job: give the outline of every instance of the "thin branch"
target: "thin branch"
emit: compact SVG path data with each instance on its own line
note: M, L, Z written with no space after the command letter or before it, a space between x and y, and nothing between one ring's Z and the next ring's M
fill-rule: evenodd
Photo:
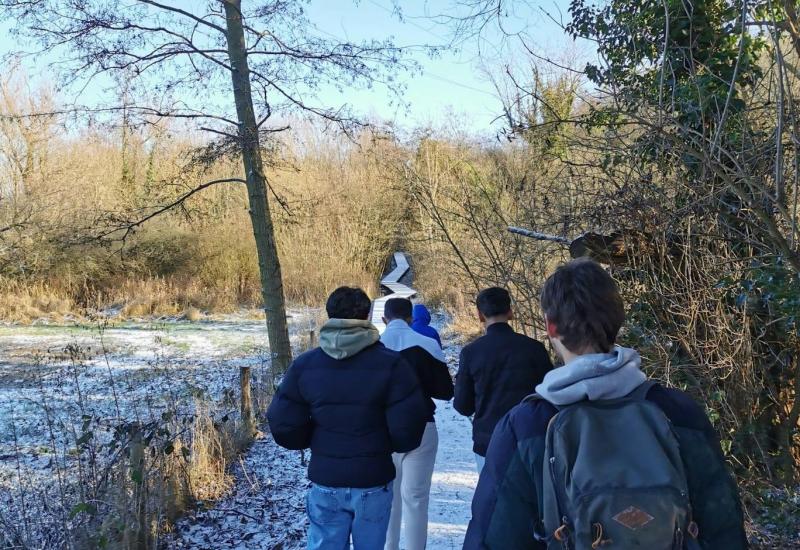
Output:
M136 221L128 223L123 226L101 233L96 238L100 240L124 229L125 233L120 240L124 242L136 228L142 225L148 221L174 208L183 204L187 199L203 190L220 183L241 183L246 184L246 181L240 178L225 178L223 179L213 180L199 185L181 196L174 201L164 206L160 207L153 212L142 218Z
M150 5L160 9L178 14L191 19L202 25L206 26L219 32L224 36L227 36L226 29L208 21L182 9L162 4L153 0L136 0L142 3Z

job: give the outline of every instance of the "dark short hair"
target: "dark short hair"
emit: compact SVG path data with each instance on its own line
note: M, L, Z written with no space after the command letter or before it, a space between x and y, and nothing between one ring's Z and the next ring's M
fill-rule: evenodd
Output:
M511 309L511 297L509 293L506 289L498 287L491 287L481 291L476 298L476 306L480 313L485 317L493 317L499 315L507 314Z
M391 298L385 302L384 315L388 320L397 319L407 320L412 317L412 305L411 301L405 298Z
M334 319L356 319L365 320L369 317L369 313L371 308L371 301L365 292L358 287L340 287L333 291L326 302L326 310L329 318Z
M541 307L549 322L554 324L564 346L573 353L592 348L607 352L611 350L625 318L624 307L617 285L610 275L597 263L587 257L569 262L559 267L545 282L541 294Z

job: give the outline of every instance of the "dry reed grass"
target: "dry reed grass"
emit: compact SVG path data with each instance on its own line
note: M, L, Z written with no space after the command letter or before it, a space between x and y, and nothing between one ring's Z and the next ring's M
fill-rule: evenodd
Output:
M0 278L0 319L11 322L20 323L27 323L45 318L57 320L62 320L77 310L74 301L67 293L54 288L45 282L38 282L27 284L7 279Z
M186 480L194 499L205 501L218 499L230 489L233 480L228 469L232 460L242 449L242 439L239 435L239 426L229 426L227 422L218 426L208 408L202 405L197 409L198 413L194 421L192 432L189 463L187 467Z
M142 166L133 166L134 181L121 182L120 152L99 136L86 135L70 140L53 139L49 156L41 159L42 169L15 203L31 215L30 229L22 228L0 254L0 319L15 322L30 322L43 317L57 322L67 314L86 315L110 309L125 317L178 316L191 311L229 313L242 308L258 308L261 302L260 277L244 190L234 186L214 186L187 202L182 211L165 214L136 231L123 243L93 241L94 234L121 219L134 218L152 206L170 200L180 190L201 181L238 174L240 166L224 160L203 171L180 168L193 144L178 138L168 143L161 142L155 172L146 177ZM287 144L285 155L293 169L274 169L269 178L284 206L273 200L286 299L293 304L320 305L331 291L342 284L358 285L374 295L381 267L403 232L403 195L376 162L385 145L365 142L362 149L332 140L315 143L314 150ZM135 150L132 159L148 159L144 136L132 136L126 146ZM48 161L61 159L57 175L49 174ZM91 154L92 163L64 162ZM86 183L78 190L72 184L77 178ZM6 212L0 208L0 221Z

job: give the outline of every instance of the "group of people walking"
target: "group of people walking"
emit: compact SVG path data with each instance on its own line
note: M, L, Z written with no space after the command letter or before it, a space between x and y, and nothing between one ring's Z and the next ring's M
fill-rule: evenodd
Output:
M473 445L479 477L472 504L472 515L464 543L464 549L535 550L548 548L738 549L747 547L737 487L726 467L718 439L703 409L682 391L665 387L646 378L637 351L615 345L625 312L615 282L601 266L589 260L576 260L558 268L545 282L540 298L548 339L562 365L554 368L544 344L512 330L513 308L508 290L496 287L485 289L476 298L477 313L486 333L462 349L454 384L427 308L400 297L386 301L383 335L368 321L371 303L363 289L344 287L335 290L326 301L328 320L320 331L320 346L299 356L290 366L268 410L269 429L278 444L289 449L312 449L308 472L311 485L306 497L308 550L399 550L402 525L405 550L421 550L426 547L429 497L439 439L435 421L435 400L454 400L454 409L472 419Z

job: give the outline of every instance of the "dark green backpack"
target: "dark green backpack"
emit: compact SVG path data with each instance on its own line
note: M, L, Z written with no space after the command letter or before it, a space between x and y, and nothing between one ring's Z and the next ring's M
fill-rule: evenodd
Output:
M697 526L692 521L687 481L677 439L666 416L659 407L644 399L654 382L647 381L625 398L605 401L583 401L562 408L551 420L547 430L543 480L543 538L551 549L626 549L667 550L697 547Z

